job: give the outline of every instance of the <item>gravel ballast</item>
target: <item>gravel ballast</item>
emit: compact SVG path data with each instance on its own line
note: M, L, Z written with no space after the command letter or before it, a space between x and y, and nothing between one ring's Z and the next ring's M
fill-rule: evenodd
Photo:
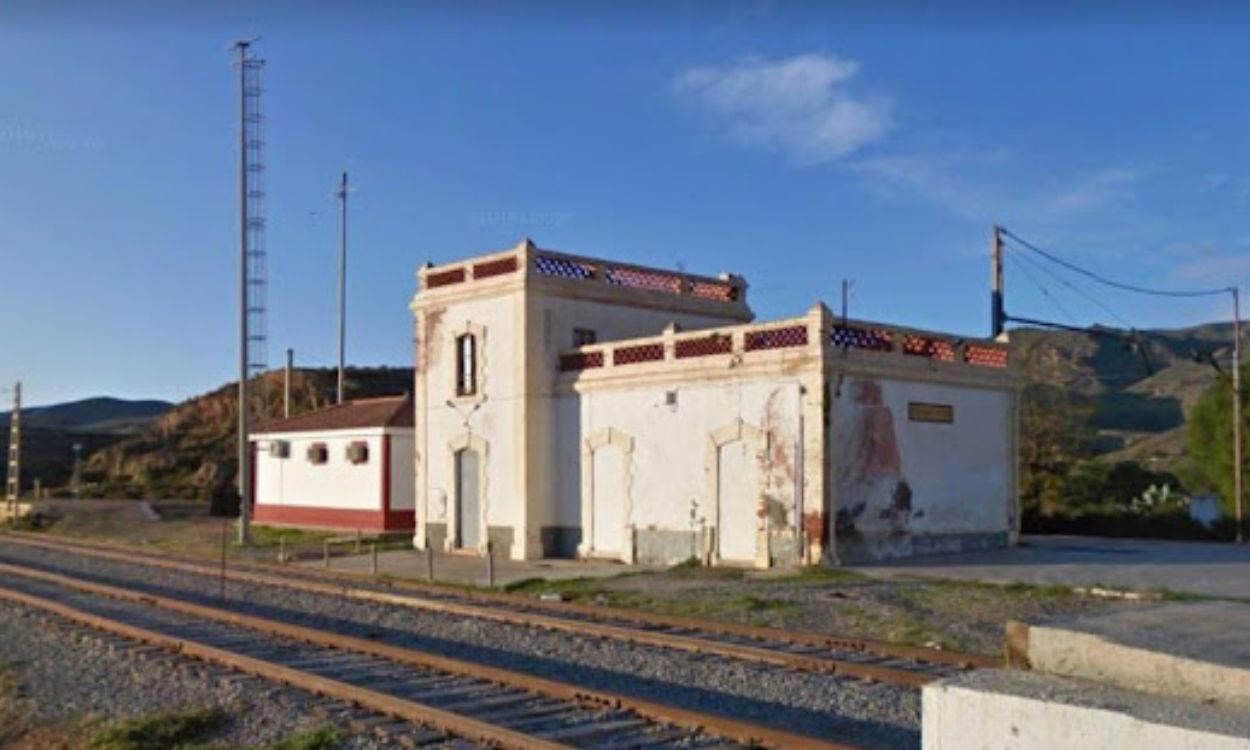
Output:
M74 625L20 605L6 603L0 607L0 664L12 689L0 696L0 734L12 740L32 731L78 743L115 722L141 717L219 709L228 717L208 739L233 747L261 746L329 726L345 730L363 714L344 705ZM388 750L402 746L386 738L357 734L345 738L338 747L353 750Z
M715 713L874 749L916 748L919 744L919 693L893 686L783 670L778 668L565 633L302 592L280 587L227 581L226 605L237 610L287 622L373 638L396 644L696 710ZM82 557L69 553L0 542L0 559L32 564L97 581L114 583L217 605L218 579L141 565Z

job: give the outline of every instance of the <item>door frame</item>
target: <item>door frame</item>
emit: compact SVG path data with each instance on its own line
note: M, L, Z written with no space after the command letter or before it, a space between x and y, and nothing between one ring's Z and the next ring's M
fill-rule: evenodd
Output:
M635 553L629 531L633 510L632 488L633 482L633 461L634 441L633 437L615 428L609 427L593 433L582 442L581 453L581 517L582 539L578 546L578 557L591 557L596 555L594 544L595 517L594 508L594 453L598 450L614 446L620 449L623 487L621 496L624 504L622 511L621 547L619 553L611 553L626 563L634 563Z
M459 531L460 504L459 477L457 462L457 453L462 450L473 450L478 456L479 543L475 551L485 554L488 540L488 500L489 496L487 480L488 442L473 433L465 433L448 442L448 470L452 489L447 516L447 533L444 543L445 551L463 551L467 549L456 546L460 536Z
M756 461L756 486L753 493L757 507L763 496L768 446L767 433L739 418L709 434L705 455L705 470L708 480L708 496L707 505L709 512L708 524L713 531L713 542L711 546L711 557L713 564L722 563L720 524L721 515L720 474L720 450L723 446L739 441L745 442L749 449L753 447ZM751 562L760 567L760 523L758 513L751 516L754 522L755 550L754 560L734 560L731 562ZM766 557L763 566L768 566Z

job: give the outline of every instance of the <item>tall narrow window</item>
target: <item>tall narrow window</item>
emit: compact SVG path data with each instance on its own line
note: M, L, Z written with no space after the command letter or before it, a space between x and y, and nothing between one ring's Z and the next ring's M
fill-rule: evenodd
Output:
M471 334L464 334L457 337L456 341L457 363L456 392L458 396L466 396L475 395L477 391L477 383L476 372L477 360L475 336Z

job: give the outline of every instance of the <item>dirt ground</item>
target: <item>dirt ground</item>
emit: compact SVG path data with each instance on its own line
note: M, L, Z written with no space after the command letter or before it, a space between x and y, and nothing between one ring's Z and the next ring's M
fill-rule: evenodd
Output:
M625 572L615 576L554 581L541 579L542 569L535 567L535 578L509 583L508 590L535 595L558 594L565 599L699 617L806 630L987 653L1000 653L1005 622L1010 619L1034 621L1051 617L1137 606L1134 602L1100 598L1077 593L1067 587L946 580L891 580L844 570L813 568L795 573L714 568L681 565L661 571ZM146 512L137 501L50 501L39 509L52 520L45 530L50 534L130 544L213 559L221 555L224 534L229 557L275 560L280 537L288 554L318 557L329 534L257 528L253 547L242 549L233 543L234 524L208 517L204 504L180 501L154 501ZM407 539L396 539L393 544L406 547ZM350 553L350 543L340 548Z

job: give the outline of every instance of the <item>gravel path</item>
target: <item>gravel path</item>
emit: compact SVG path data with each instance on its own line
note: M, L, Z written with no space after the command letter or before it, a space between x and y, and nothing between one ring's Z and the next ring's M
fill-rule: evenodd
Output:
M0 696L0 746L7 741L17 742L30 730L78 746L93 732L114 721L157 714L220 708L233 717L210 738L232 747L262 745L331 725L344 729L365 715L338 703L158 651L69 624L53 616L6 602L0 609L0 665L15 689ZM382 738L357 734L339 744L341 748L355 750L390 750L401 746Z
M713 712L879 750L899 750L919 747L919 696L915 691L884 685L842 679L619 642L344 599L267 586L227 582L227 602L238 610L302 625L345 632L497 666L704 711ZM95 580L116 582L157 593L217 604L217 579L132 564L84 558L68 553L0 543L0 559L30 563Z

